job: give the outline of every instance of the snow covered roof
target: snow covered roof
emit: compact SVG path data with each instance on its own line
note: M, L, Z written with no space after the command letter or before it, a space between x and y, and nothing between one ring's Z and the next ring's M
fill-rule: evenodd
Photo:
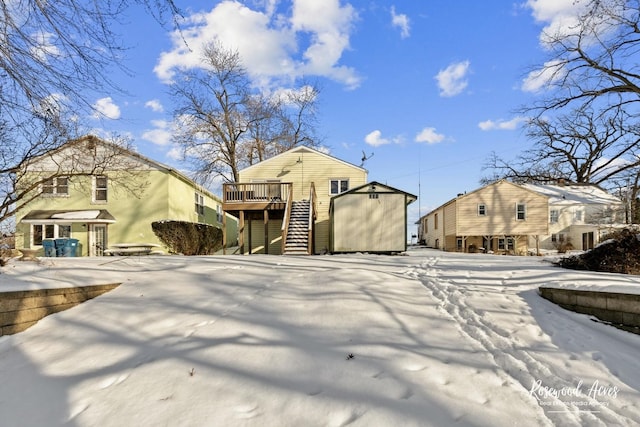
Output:
M569 205L576 204L590 204L613 205L622 203L618 198L610 194L596 185L574 184L562 185L540 184L524 184L523 186L537 192L549 197L549 204L565 204Z
M74 222L97 223L115 223L115 218L106 210L35 210L30 212L22 218L21 222L28 223L69 223Z

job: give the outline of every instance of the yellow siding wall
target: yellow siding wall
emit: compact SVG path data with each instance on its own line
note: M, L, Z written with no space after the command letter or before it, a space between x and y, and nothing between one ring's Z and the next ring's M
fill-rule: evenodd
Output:
M473 235L516 235L545 234L548 226L548 198L544 196L505 181L501 181L468 194L457 198L456 205L458 221L456 234L460 236ZM524 203L526 207L526 220L516 220L516 203ZM478 215L478 204L485 204L487 210L484 216Z
M443 220L444 216L444 208L441 207L427 214L426 223L425 242L426 246L434 248L442 249L444 245L444 232L445 228Z
M378 198L370 198L368 193L355 193L334 198L333 225L333 252L355 252L359 251L380 252L397 252L406 250L406 204L405 195L400 193L376 193Z
M320 253L329 249L329 233L330 179L349 179L349 188L354 188L365 184L367 180L367 174L366 170L333 157L305 148L291 150L271 158L240 171L240 181L244 183L257 182L263 182L267 180L278 180L284 183L289 182L293 184L294 200L309 199L310 184L314 182L317 198L317 208L316 231L315 252Z

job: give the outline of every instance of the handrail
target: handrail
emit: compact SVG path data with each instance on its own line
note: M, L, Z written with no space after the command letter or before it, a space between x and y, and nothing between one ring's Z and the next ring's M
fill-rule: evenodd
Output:
M272 182L262 182L258 183L223 183L223 203L277 202L283 203L291 199L291 191L292 183Z
M309 205L310 203L309 210L308 233L308 239L307 254L313 254L313 249L314 244L313 237L313 232L314 224L316 216L316 202L317 196L315 188L314 182L311 182L310 184Z
M289 185L289 192L287 197L283 219L281 230L282 235L281 244L282 248L281 252L284 253L286 244L286 238L288 231L290 220L290 213L292 208L293 194L293 185Z

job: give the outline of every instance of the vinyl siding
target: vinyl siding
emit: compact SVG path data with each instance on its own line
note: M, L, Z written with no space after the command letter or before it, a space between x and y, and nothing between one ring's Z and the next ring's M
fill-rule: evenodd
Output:
M317 211L315 249L315 253L326 252L329 248L329 210L331 197L330 192L330 179L349 179L349 188L354 188L366 184L367 174L366 170L343 161L307 148L302 147L291 150L271 158L240 171L240 182L244 183L259 182L264 182L268 180L278 180L284 183L292 183L294 200L309 199L310 184L314 183L317 199ZM260 245L264 245L262 239Z
M80 210L105 209L114 217L116 222L108 225L108 244L138 242L162 244L152 231L151 222L167 219L209 223L213 225L222 226L216 219L216 207L221 202L208 192L202 191L207 209L204 216L198 216L195 210L194 193L197 186L179 174L134 157L128 157L122 161L127 165L127 171L109 171L103 172L108 178L108 194L106 203L92 202L92 176L78 176L69 178L69 196L52 197L48 196L39 196L22 209L16 213L17 231L23 237L19 247L29 247L31 224L23 224L19 221L29 212L35 210ZM88 226L77 222L72 224L71 237L80 240L81 255L86 256L89 250ZM41 179L39 171L54 170L55 162L46 157L32 167L30 174L36 179ZM230 242L237 238L237 224L234 217L226 222ZM124 188L125 184L137 189L133 192Z
M456 199L457 222L456 235L460 236L477 235L528 235L545 234L548 229L548 198L536 193L505 181L501 181ZM526 207L526 220L516 220L516 203L524 203ZM487 211L485 216L478 215L478 204L485 204Z
M404 194L398 193L375 193L378 198L370 198L368 193L352 193L334 199L333 222L333 252L356 252L360 251L377 252L397 252L406 250L406 199Z

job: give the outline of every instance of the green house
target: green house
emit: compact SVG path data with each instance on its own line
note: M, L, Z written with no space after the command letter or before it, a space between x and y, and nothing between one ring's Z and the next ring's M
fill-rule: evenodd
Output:
M232 245L237 238L237 219L222 212L222 200L175 169L152 160L132 151L92 136L68 142L61 149L50 152L26 166L18 187L29 194L21 200L29 200L16 211L16 248L40 249L39 256L45 255L44 246L51 247L49 242L65 238L77 240L75 256L102 256L112 246L143 244L167 252L154 233L151 224L156 221L175 220L209 224L222 228L224 223L227 242Z

